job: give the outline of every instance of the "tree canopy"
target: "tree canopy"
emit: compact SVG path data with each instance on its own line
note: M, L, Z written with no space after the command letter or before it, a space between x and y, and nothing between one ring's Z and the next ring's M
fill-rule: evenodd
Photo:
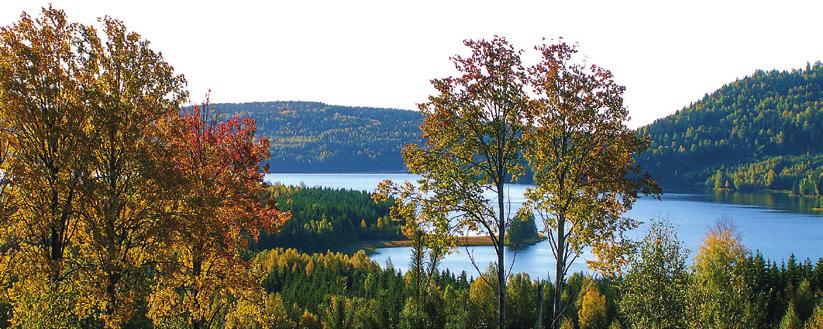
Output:
M122 22L108 17L99 19L100 27L70 22L63 11L48 7L35 19L23 13L17 23L0 29L0 120L3 184L0 247L3 298L12 308L11 326L32 328L93 327L119 328L148 315L156 320L169 314L196 328L218 317L248 311L250 303L262 307L262 290L247 259L239 257L260 230L277 230L289 215L277 210L273 204L261 203L263 171L259 164L268 157L268 140L255 137L255 121L237 117L219 122L196 106L191 112L180 112L180 105L187 97L184 80L139 34L129 31Z

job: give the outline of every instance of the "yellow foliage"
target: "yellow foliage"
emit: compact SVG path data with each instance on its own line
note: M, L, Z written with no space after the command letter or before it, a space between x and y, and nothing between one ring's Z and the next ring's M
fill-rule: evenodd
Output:
M323 329L322 324L318 317L314 314L304 309L304 312L300 319L298 328L311 329Z
M9 299L14 307L14 315L11 323L13 327L22 328L80 328L78 313L85 314L82 310L74 309L77 305L77 296L75 288L70 284L54 284L46 276L37 277L31 277L24 281L16 282L8 292Z
M804 328L807 329L823 329L823 303L818 303L818 305L816 306L812 315L807 321Z
M583 288L584 289L580 307L578 311L578 320L580 329L587 329L606 328L606 301L605 296L601 294L595 282L588 279L584 281Z
M476 311L476 314L470 314L471 321L480 327L493 327L497 322L497 295L496 286L488 283L494 283L496 278L491 267L484 275L485 279L479 278L473 281L470 286L469 295L470 304L472 304L471 311Z
M255 300L244 298L234 303L232 310L226 316L226 320L225 327L229 329L238 328L242 329L263 328L270 328L272 324L279 328L287 328L295 326L288 318L282 297L278 294L272 292L268 297L261 300Z
M751 287L746 281L743 265L746 253L731 223L721 220L714 229L710 231L696 254L693 266L693 283L689 288L689 297L693 302L688 304L689 310L687 314L694 317L691 321L695 323L703 323L716 328L734 328L743 321L745 313L744 305L738 301L744 298Z

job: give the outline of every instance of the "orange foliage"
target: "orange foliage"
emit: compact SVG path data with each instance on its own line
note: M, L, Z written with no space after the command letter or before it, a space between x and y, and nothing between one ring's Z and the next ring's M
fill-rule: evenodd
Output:
M189 321L195 328L208 325L216 313L229 303L229 295L266 302L259 283L261 272L239 256L250 240L257 239L260 228L272 231L282 226L290 215L264 205L258 200L264 190L262 169L259 164L268 157L268 139L255 139L255 120L235 117L225 121L215 121L207 104L201 107L197 106L180 117L167 123L170 128L170 146L173 150L170 176L176 178L180 195L176 229L171 241L170 265L165 269L168 275L164 276L157 289L167 291L157 295L166 297L150 299L152 310L150 316L160 318L182 313L191 315ZM171 293L167 290L172 290L183 293Z

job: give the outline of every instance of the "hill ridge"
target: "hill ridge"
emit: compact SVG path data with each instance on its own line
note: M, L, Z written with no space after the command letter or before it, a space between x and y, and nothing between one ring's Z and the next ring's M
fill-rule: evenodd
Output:
M264 102L230 103L218 103L212 104L217 111L232 115L249 116L257 121L258 132L271 140L271 157L269 163L269 172L405 172L405 166L399 153L404 144L419 142L419 131L418 127L421 116L419 112L399 109L369 107L332 105L321 102L287 101L268 101Z
M772 70L768 71L758 70L751 75L731 82L676 112L638 129L640 133L649 135L652 141L651 148L638 158L640 165L647 169L665 186L701 186L749 189L765 188L778 189L790 189L808 174L813 174L817 166L782 171L823 152L823 111L823 65L819 62L807 64L806 68L787 71ZM757 162L762 162L779 156L792 158L791 164L783 158L783 165L770 167L783 179L768 184L754 182L750 174L743 175L738 169ZM718 187L710 178L719 172L726 176Z

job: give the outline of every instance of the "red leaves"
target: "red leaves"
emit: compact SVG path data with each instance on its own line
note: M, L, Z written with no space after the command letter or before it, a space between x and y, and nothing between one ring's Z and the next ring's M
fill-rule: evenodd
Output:
M200 237L202 242L212 242L214 246L235 246L242 243L239 238L245 233L252 239L257 239L261 229L269 231L278 229L289 217L289 213L283 213L271 207L264 207L258 197L265 191L262 183L263 173L260 164L269 157L269 143L266 137L255 139L256 128L254 119L234 117L224 121L217 121L207 104L196 106L180 116L174 125L171 140L174 149L176 170L183 183L185 223L181 226L190 228L189 236ZM208 241L217 235L209 232L224 232L223 238L233 241Z

